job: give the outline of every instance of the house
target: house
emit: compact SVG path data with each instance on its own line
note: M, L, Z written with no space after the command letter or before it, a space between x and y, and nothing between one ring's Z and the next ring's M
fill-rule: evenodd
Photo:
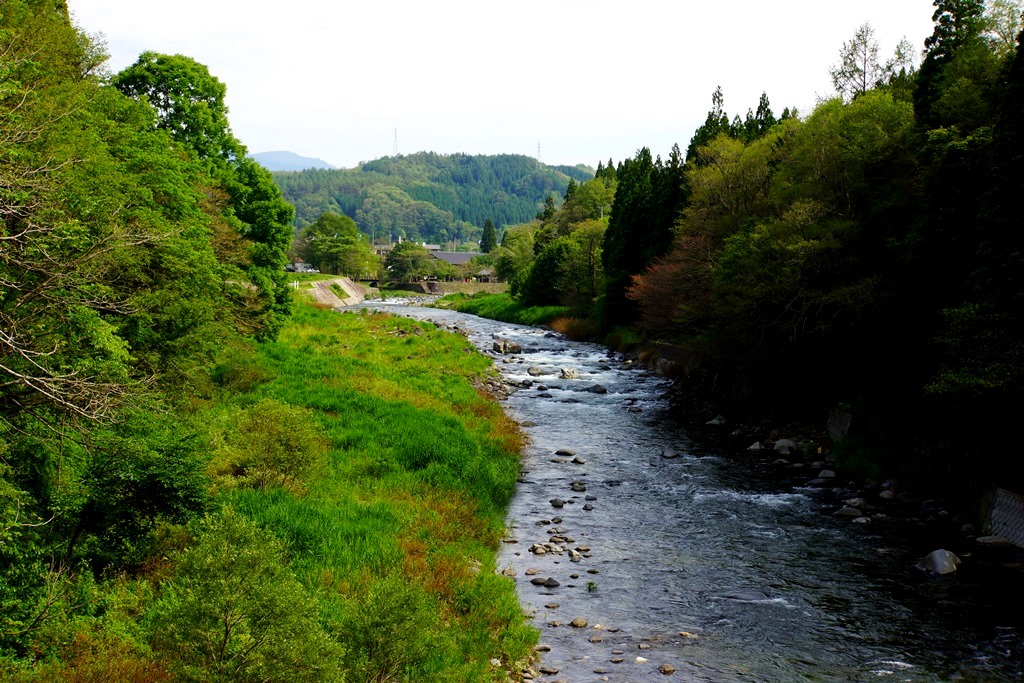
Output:
M462 266L468 264L471 259L483 254L476 252L446 252L438 250L431 251L431 255L436 259L440 260L455 266Z

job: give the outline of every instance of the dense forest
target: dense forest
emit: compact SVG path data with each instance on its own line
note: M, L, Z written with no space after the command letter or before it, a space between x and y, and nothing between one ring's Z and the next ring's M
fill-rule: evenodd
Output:
M1024 465L1009 451L1015 412L1024 397L1024 342L1019 332L1024 304L1024 237L1018 212L1024 176L1024 58L1019 43L1021 4L1007 1L935 0L934 33L926 40L920 64L906 41L886 60L868 23L840 47L830 71L838 95L802 116L788 109L776 116L766 95L743 116L727 114L721 89L715 91L705 123L695 132L684 155L677 145L664 160L644 148L630 159L598 166L597 178L569 188L562 204L529 224L509 228L491 257L523 305L567 305L611 344L647 348L674 361L694 392L717 409L756 417L802 416L821 421L836 407L854 416L850 434L838 450L866 473L889 473L936 485L969 486L976 493L992 483L1024 486ZM614 194L605 213L590 199L606 191Z
M285 198L297 208L296 227L302 228L315 222L321 214L328 211L355 219L360 231L375 241L388 242L403 239L451 246L479 240L486 220L491 220L498 229L533 219L549 196L561 196L570 180L581 181L593 176L592 170L583 167L547 166L523 155L488 156L421 152L366 162L355 168L334 170L314 169L292 173L275 173L274 177Z

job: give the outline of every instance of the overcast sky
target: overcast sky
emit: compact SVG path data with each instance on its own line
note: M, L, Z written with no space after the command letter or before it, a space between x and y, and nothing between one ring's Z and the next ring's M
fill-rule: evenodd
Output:
M675 141L684 148L710 107L712 91L721 84L730 116L755 107L763 90L777 115L788 105L805 114L833 92L828 72L842 45L866 21L874 27L885 61L903 36L919 49L931 31L932 0L699 0L361 0L67 0L77 25L89 33L103 33L115 72L134 62L143 50L186 55L202 63L227 86L232 131L253 152L287 150L344 167L392 154L396 129L399 154L428 150L443 153L526 154L551 164L588 164L631 157L642 145L665 157Z

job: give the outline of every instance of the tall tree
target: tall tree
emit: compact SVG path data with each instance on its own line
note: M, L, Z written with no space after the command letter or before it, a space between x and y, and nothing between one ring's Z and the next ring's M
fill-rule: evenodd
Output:
M724 97L721 86L717 86L712 96L712 107L709 111L705 121L695 132L688 146L685 159L688 163L693 159L697 148L706 144L722 133L729 133L731 129L729 118L724 109Z
M830 68L830 73L836 92L847 99L851 99L878 85L883 77L883 68L879 62L879 47L874 28L868 23L863 23L855 32L852 38L842 44L839 62Z
M625 160L618 174L618 183L605 238L602 259L605 275L605 297L602 310L604 327L609 327L629 323L636 317L636 305L625 296L632 276L639 274L656 258L666 253L672 243L674 226L686 202L688 193L684 185L684 162L677 144L672 150L668 162L663 163L660 157L654 161L648 148L642 148L633 159Z
M489 217L485 222L480 243L480 250L484 253L490 253L497 245L497 240L495 228L492 220Z
M936 128L939 124L935 107L942 93L943 73L959 50L979 40L984 26L983 22L984 4L983 0L934 0L935 11L932 18L934 23L933 34L925 40L926 55L918 72L917 87L914 96L915 114L920 125L926 128Z
M225 103L226 86L211 74L205 66L190 58L180 55L165 55L147 51L142 53L136 62L115 76L112 84L128 96L147 101L154 109L157 127L169 131L173 137L186 145L202 158L227 160L244 156L246 150L231 133L228 121L228 109Z
M237 265L244 269L244 277L259 295L260 301L251 306L250 330L262 336L274 337L290 312L290 296L283 272L291 239L294 208L283 199L269 172L247 156L245 146L234 137L227 120L226 87L202 65L188 57L144 52L135 63L114 77L113 83L122 93L153 106L155 128L168 132L184 151L205 163L219 193L223 219L244 240L247 254Z

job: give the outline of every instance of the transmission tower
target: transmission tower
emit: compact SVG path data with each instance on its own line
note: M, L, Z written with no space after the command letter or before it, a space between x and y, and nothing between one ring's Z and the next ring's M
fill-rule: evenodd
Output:
M399 154L398 141L398 137L397 128L395 128L394 136L393 149L393 156L397 157Z
M537 160L541 162L541 144L538 140L537 151Z

